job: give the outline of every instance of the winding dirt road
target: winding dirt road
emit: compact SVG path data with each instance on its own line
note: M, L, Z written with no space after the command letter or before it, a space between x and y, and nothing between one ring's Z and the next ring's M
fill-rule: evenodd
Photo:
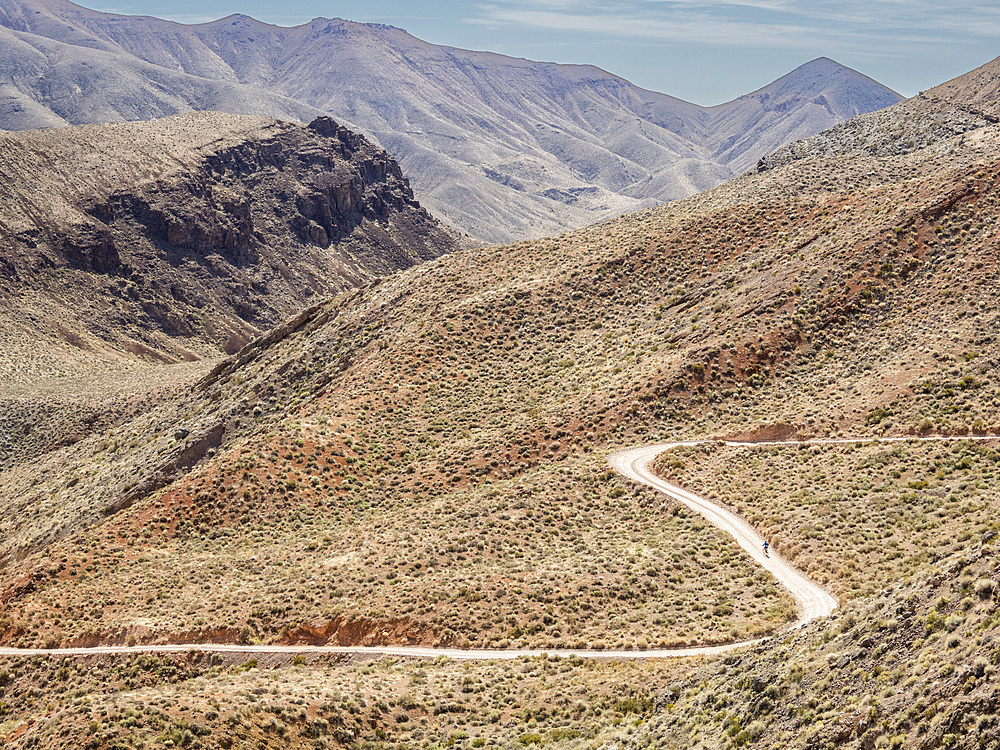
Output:
M653 488L674 499L701 515L712 524L731 535L753 560L771 573L795 598L798 606L799 618L791 627L798 627L816 618L827 616L837 607L837 600L816 583L775 553L765 554L763 550L764 540L746 520L721 506L663 480L654 474L649 467L658 454L681 445L698 443L671 443L641 447L620 452L608 457L612 467L625 477Z
M219 643L79 647L48 649L0 648L0 656L63 655L122 655L142 653L205 652L224 652L250 654L341 654L386 655L425 658L444 657L459 660L498 660L541 655L619 660L624 659L651 659L714 655L762 642L758 639L720 645L648 650L506 649L502 650L441 648L406 646L303 646L223 644ZM741 517L719 505L667 482L652 473L650 465L658 454L676 447L717 441L700 440L649 445L620 451L609 456L610 465L624 477L650 487L678 501L733 537L750 556L784 585L798 602L799 618L791 627L799 627L817 618L829 615L838 606L835 598L793 566L776 554L765 555L762 548L764 539ZM752 442L723 441L725 445L741 447L785 446L871 442L871 438L839 438L799 441ZM998 436L922 437L878 438L877 442L972 440L998 440Z

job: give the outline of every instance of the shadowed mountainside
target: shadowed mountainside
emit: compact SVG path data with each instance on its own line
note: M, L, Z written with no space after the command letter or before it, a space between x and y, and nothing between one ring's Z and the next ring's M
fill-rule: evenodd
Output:
M397 164L384 152L326 118L306 127L204 112L149 122L78 127L0 135L0 238L0 289L5 340L0 376L5 381L57 374L59 369L107 359L190 360L224 349L234 351L309 302L457 248L458 238L435 221L417 204Z
M109 428L142 411L204 369L197 361L232 353L289 315L318 300L457 248L463 240L420 208L395 162L385 152L324 117L306 127L213 113L190 113L158 121L73 127L0 136L0 468Z

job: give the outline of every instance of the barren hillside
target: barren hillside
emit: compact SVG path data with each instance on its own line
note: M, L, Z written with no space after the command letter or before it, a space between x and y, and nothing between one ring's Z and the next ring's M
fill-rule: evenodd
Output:
M20 645L178 640L619 647L722 641L777 631L794 616L786 596L728 540L678 506L616 477L606 466L606 452L637 443L701 436L757 438L997 433L1000 402L1000 245L994 232L1000 205L1000 126L991 124L900 153L833 153L789 161L682 201L544 240L459 251L315 305L222 362L193 388L108 434L88 438L0 474L4 642ZM783 448L733 455L715 445L663 457L661 470L739 509L787 555L843 597L838 616L722 659L676 667L622 668L617 681L572 661L526 660L515 676L444 663L366 665L368 680L354 679L354 667L241 665L133 664L127 687L115 672L84 677L71 662L50 692L54 708L22 707L6 738L18 747L71 735L108 743L156 738L286 746L490 742L501 745L735 747L772 740L787 747L976 747L996 735L996 442ZM79 712L57 689L69 680L98 699ZM540 708L546 678L575 690ZM28 685L22 664L6 678L15 697ZM142 711L157 696L163 711Z
M237 14L210 23L188 26L153 18L99 13L63 0L1 0L0 5L0 58L11 79L0 88L0 127L19 128L156 117L192 109L214 109L305 121L324 111L377 141L399 160L422 202L434 213L469 234L493 243L539 237L698 192L740 173L776 147L820 131L854 115L894 104L900 97L873 80L825 58L812 61L759 90L717 107L703 107L643 89L593 66L559 65L429 44L393 27L321 18L293 28L277 27Z

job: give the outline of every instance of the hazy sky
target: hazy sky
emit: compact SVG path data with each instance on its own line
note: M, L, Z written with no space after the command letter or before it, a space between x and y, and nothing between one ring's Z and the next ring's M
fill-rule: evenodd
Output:
M296 25L318 16L392 24L430 42L548 61L594 64L644 87L703 104L716 104L760 87L806 61L825 55L860 71L907 96L960 74L1000 55L1000 0L539 0L281 0L110 0L114 5L85 0L82 4L103 11L160 16L187 23L204 22L238 12L278 25Z

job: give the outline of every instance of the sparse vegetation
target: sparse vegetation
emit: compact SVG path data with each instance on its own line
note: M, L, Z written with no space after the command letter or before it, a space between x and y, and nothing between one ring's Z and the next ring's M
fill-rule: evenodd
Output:
M887 155L806 157L684 201L550 239L456 253L317 305L220 364L183 394L140 407L133 418L0 472L1 638L18 645L157 639L622 647L729 640L774 631L790 618L789 600L727 540L684 510L613 476L604 464L606 452L634 443L724 435L760 442L806 436L973 434L998 431L998 258L994 232L1000 200L999 127L991 124L926 149L892 149ZM168 659L105 665L111 674L80 675L72 661L7 659L0 737L13 747L139 743L347 746L748 746L967 747L995 741L997 443L963 442L736 448L707 444L662 456L661 471L730 504L767 532L778 550L843 596L839 615L743 652L696 664L612 665L540 660L481 665L315 662L198 662Z
M996 442L911 442L895 443L862 442L839 445L745 448L710 445L677 449L658 458L657 469L686 488L723 502L759 528L779 553L847 599L880 597L886 589L924 573L946 555L962 549L989 533L996 516L998 499L993 481L1000 473L1000 451ZM982 581L983 591L992 591L990 580Z
M143 656L113 661L91 657L79 659L15 659L8 664L15 676L0 692L4 713L0 718L0 739L32 737L43 745L59 741L78 747L96 746L253 747L275 744L306 747L452 745L520 747L577 741L600 743L629 737L652 713L654 695L690 664L605 663L575 659L521 659L511 662L467 663L382 660L374 662L322 659L303 670L280 662L245 668L230 657L216 656ZM32 700L30 686L49 683L61 669L69 675L45 707ZM644 693L620 699L641 683ZM73 696L87 694L82 704Z

